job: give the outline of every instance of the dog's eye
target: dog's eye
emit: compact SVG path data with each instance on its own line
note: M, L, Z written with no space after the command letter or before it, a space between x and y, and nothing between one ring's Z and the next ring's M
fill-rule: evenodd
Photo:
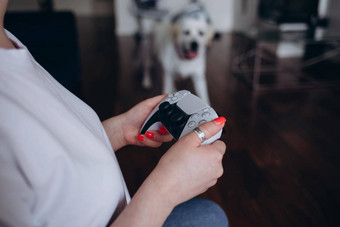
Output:
M183 31L184 35L190 35L190 31L189 30L185 30Z
M202 36L204 36L204 32L203 31L199 31L199 35Z

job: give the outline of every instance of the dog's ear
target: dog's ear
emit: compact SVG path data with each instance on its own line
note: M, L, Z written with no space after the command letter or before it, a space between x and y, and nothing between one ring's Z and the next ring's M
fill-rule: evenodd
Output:
M215 30L214 29L211 25L208 25L207 28L206 43L207 46L210 46L212 42L213 38L215 34Z
M173 23L172 25L171 23L171 28L173 39L173 40L177 40L178 37L180 33L180 24L178 23Z

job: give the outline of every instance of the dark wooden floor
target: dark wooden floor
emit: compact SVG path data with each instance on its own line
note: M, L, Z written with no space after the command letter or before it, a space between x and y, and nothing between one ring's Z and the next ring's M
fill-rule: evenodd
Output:
M208 54L207 75L211 104L219 113L227 118L226 132L221 138L228 146L224 162L225 173L216 185L201 196L216 201L227 213L231 226L340 226L340 108L339 89L286 90L279 92L270 92L263 94L253 94L247 86L231 73L231 61L237 52L244 47L242 40L231 34L225 34L219 40L214 42ZM157 83L151 91L142 90L141 80L136 61L137 56L136 45L133 37L114 37L114 23L112 18L78 18L82 69L82 99L97 111L101 119L124 112L141 100L161 93L160 78L156 79ZM145 178L152 170L161 156L171 144L165 144L159 149L150 149L130 146L118 151L117 155L130 192L132 196ZM189 80L180 84L182 88L193 89ZM340 77L340 70L337 66L335 73Z

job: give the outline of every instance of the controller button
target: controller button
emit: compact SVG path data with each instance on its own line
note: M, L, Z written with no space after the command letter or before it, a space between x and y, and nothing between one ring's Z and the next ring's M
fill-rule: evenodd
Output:
M186 121L181 121L178 125L178 126L181 130L185 127L186 123Z
M195 113L191 115L192 120L193 119L197 119L199 116L199 114L197 113Z
M209 108L206 108L202 110L205 112L209 111Z
M200 125L204 123L208 121L204 120L201 120L200 122L199 120L199 125Z
M169 102L162 102L164 103L160 104L159 109L163 110L169 108L171 106Z
M204 112L202 115L202 117L206 117L210 116L210 113L208 112Z
M170 117L170 120L173 122L179 122L183 119L183 115L179 113L176 113Z
M176 101L178 98L179 97L175 96L171 98L172 101Z
M173 114L174 110L169 108L164 110L160 113L162 116L168 117Z
M188 123L188 127L191 128L195 126L196 124L196 122L195 121L191 121Z

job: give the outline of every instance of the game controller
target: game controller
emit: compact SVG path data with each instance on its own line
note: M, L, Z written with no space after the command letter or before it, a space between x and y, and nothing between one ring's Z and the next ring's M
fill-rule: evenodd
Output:
M182 137L189 133L194 129L200 125L204 123L218 118L218 115L215 110L205 103L198 97L192 94L186 90L182 90L177 92L169 94L165 99L158 104L150 114L146 120L143 125L140 133L143 134L150 130L154 130L158 131L162 124L172 136L177 140ZM221 137L222 131L221 129L217 134L206 140L201 144L203 145L210 144Z

